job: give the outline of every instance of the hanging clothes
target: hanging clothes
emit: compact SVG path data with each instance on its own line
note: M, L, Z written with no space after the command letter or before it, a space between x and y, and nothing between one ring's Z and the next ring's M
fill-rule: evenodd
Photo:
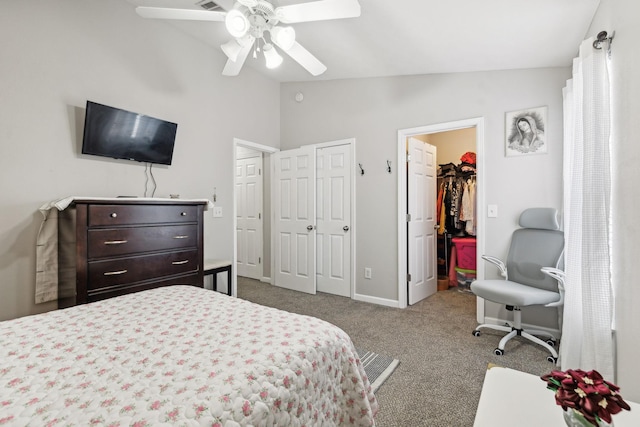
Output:
M463 196L463 209L465 225L465 232L470 235L476 235L476 227L475 214L476 216L475 201L476 183L475 179L468 178L465 184L465 190Z
M439 187L439 188L436 205L436 218L439 220L441 216L442 205L444 192L444 183L441 183Z
M446 233L457 235L476 235L476 199L475 195L476 185L475 179L476 173L475 164L469 161L475 161L475 157L469 152L462 157L466 160L456 166L452 163L441 165L438 176L441 180L436 201L436 217L438 221L438 234L442 235Z

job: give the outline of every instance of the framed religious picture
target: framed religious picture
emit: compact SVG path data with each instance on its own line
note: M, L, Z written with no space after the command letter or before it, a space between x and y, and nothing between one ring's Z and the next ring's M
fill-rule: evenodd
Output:
M546 130L547 126L547 106L545 106L506 113L505 128L505 144L506 156L520 156L534 154L547 154Z

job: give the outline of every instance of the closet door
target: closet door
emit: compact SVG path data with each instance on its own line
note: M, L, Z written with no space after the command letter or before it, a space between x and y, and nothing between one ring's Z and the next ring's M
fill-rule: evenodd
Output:
M436 208L435 204L437 180L436 169L436 147L413 138L408 139L408 152L410 156L407 171L407 190L408 212L410 216L407 227L408 257L408 270L410 277L408 284L408 303L412 305L436 293L437 285L436 253L437 247L436 228Z
M347 297L351 297L351 242L352 238L351 221L351 179L352 172L351 145L346 144L319 148L316 153L317 177L316 181L317 201L316 211L317 225L316 237L317 241L317 262L316 267L318 291Z
M313 294L316 294L316 214L315 210L316 194L316 172L315 147L307 146L298 149L282 151L274 155L275 166L274 177L275 204L274 208L275 228L275 285L281 287Z

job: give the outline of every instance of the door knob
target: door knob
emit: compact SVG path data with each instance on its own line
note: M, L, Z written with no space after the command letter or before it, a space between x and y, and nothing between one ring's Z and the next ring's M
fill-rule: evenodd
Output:
M345 232L348 231L349 231L349 226L344 226L343 229Z
M312 231L314 228L314 226L313 225L309 225L306 227L308 231Z

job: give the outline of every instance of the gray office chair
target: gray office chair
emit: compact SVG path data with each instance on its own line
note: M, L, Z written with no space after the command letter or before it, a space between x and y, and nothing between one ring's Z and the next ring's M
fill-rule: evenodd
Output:
M564 244L564 235L560 229L557 210L552 208L531 208L522 212L519 219L520 228L513 233L506 263L495 257L482 255L482 258L496 265L505 279L491 280L476 280L469 286L474 294L484 299L505 305L508 310L513 311L513 323L508 326L492 324L481 324L473 332L474 336L480 336L480 329L485 328L508 332L500 341L498 346L493 352L497 355L503 355L506 343L515 336L521 336L546 348L551 354L546 360L555 363L559 356L554 347L558 338L546 331L523 329L521 323L521 306L543 305L547 307L557 307L564 304L564 272L557 267L561 267ZM547 337L546 342L535 336Z

